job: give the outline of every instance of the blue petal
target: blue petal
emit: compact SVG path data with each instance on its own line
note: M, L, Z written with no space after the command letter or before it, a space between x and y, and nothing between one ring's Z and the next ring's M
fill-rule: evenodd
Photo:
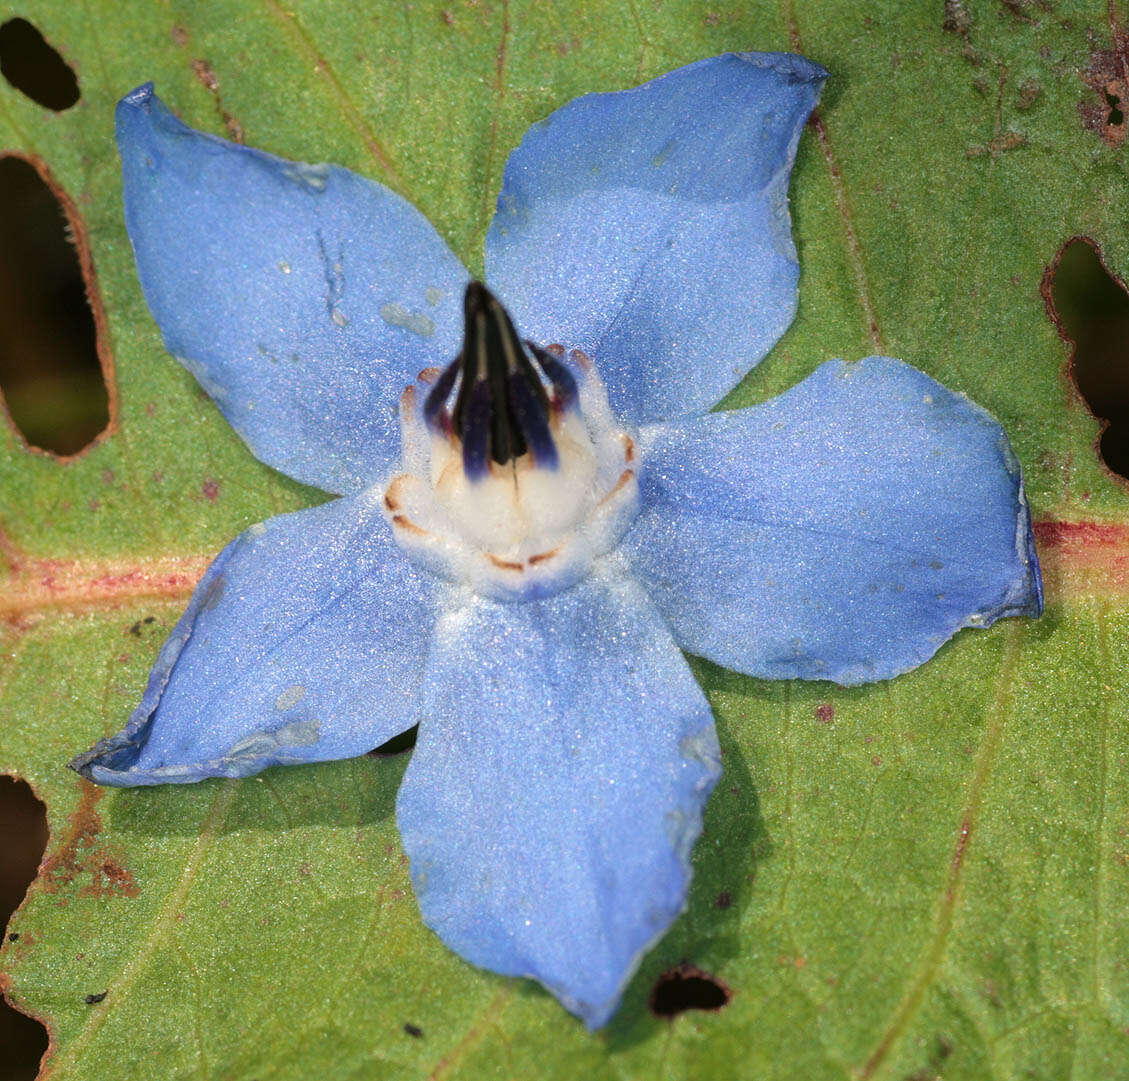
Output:
M795 312L798 271L787 203L787 184L799 136L828 73L820 66L793 54L728 54L694 63L630 91L586 95L532 127L508 160L497 211L486 240L486 278L509 307L521 332L543 343L556 342L587 351L597 363L616 413L637 424L706 409L761 359L789 325Z
M1041 584L1020 470L999 424L979 407L897 360L874 356L852 365L832 360L783 396L756 408L706 416L646 430L641 439L643 510L624 545L681 647L744 673L772 678L828 679L849 685L891 677L924 662L960 627L987 626L999 617L1041 612Z
M423 918L449 946L473 963L501 973L536 978L593 1029L607 1022L642 954L683 910L690 874L689 853L701 827L701 809L721 769L709 706L652 606L632 583L591 580L543 601L508 605L475 599L442 615L428 677L432 698L397 803L398 820Z
M354 492L379 479L398 455L399 435L395 407L400 391L425 367L450 360L459 350L465 270L426 220L412 206L382 186L338 167L294 163L192 130L175 118L146 84L125 97L117 107L117 136L123 167L126 220L146 300L163 333L166 347L194 373L259 459L294 477L332 492Z
M368 751L415 724L415 707L424 656L433 626L430 580L422 580L391 539L380 511L379 494L364 494L278 517L245 532L223 550L201 581L188 608L160 652L143 699L125 729L76 759L71 766L96 783L121 786L192 782L211 776L243 777L271 766L352 757Z

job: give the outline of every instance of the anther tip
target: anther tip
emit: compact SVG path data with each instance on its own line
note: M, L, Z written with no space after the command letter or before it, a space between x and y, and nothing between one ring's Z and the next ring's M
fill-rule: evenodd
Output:
M464 297L464 309L468 319L476 314L484 312L491 303L496 303L494 296L483 283L477 280L471 280L467 285Z

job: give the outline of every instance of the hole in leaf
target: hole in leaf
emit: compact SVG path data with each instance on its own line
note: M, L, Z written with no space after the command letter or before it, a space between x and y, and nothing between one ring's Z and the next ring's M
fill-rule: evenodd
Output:
M12 421L29 445L63 456L78 453L110 424L109 362L103 363L99 355L101 310L93 285L88 291L84 268L92 275L89 255L73 205L42 168L19 156L0 156L0 387Z
M683 964L661 975L656 982L650 997L650 1008L657 1017L670 1018L691 1009L716 1011L728 1004L732 992L717 978L687 963Z
M0 927L4 927L7 949L16 948L23 936L6 931L8 921L25 896L28 887L35 876L48 839L45 808L25 782L0 774ZM4 1065L0 1070L4 1081L30 1081L37 1076L40 1061L48 1045L48 1036L43 1025L13 1008L0 996L0 1048L4 1049Z
M1124 478L1129 478L1129 293L1105 268L1097 246L1085 238L1073 238L1062 249L1044 278L1043 292L1051 316L1063 337L1074 346L1069 370L1077 389L1094 415L1108 422L1100 438L1099 451L1107 467Z
M0 25L0 72L9 83L38 104L55 111L63 111L76 104L80 96L77 78L73 70L33 24L22 18L13 18Z
M1106 90L1104 94L1109 110L1106 123L1112 126L1120 126L1124 121L1124 114L1120 107L1120 97Z
M369 753L379 757L389 757L401 754L411 750L415 747L418 731L418 724L387 741Z

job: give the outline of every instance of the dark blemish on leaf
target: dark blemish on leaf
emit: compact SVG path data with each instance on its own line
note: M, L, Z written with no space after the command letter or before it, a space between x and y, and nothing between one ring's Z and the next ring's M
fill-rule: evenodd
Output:
M951 1041L944 1035L938 1034L935 1038L935 1046L928 1058L928 1065L905 1076L904 1081L941 1081L943 1065L952 1054L954 1047Z
M244 141L244 134L241 124L224 107L219 91L219 83L214 71L207 59L195 58L191 62L192 69L197 81L209 91L213 98L216 110L227 131L231 140L241 145Z
M830 724L834 720L835 712L834 708L831 704L824 703L816 706L815 715L818 721L825 724Z
M97 1004L105 1000L108 994L108 989L99 993L86 994L83 999L86 1004L91 1005Z
M984 998L994 1009L1003 1009L1003 1003L996 982L990 978L983 981L982 992Z
M966 150L966 158L973 158L988 155L995 159L1002 153L1022 147L1027 145L1027 139L1025 134L1013 131L1006 131L995 137L987 145L979 145L971 147Z
M9 943L14 943L19 941L20 937L20 933L16 932L12 932L7 935Z
M34 25L22 18L13 18L0 25L0 74L16 89L41 106L60 113L78 103L80 95L77 78L74 71Z
M408 1035L414 1038L421 1038L424 1034L422 1029L413 1023L405 1022L403 1026L403 1031Z
M943 11L942 29L947 32L956 34L962 37L967 37L971 29L972 22L971 17L962 0L944 0Z
M716 977L685 962L661 975L656 982L650 996L649 1007L656 1016L671 1019L685 1011L694 1009L715 1012L726 1006L732 995L731 990Z
M0 349L0 423L5 415L28 449L66 462L107 436L115 427L116 399L108 335L84 224L75 205L39 158L0 152L0 310L20 313L20 320L5 319L5 348Z
M1017 108L1021 111L1025 111L1031 108L1041 94L1041 86L1035 79L1028 79L1019 85L1017 99Z
M1043 276L1041 290L1049 316L1070 350L1064 373L1094 417L1102 423L1095 449L1104 465L1120 482L1129 478L1129 351L1129 296L1124 283L1110 272L1096 243L1087 237L1073 237L1062 246Z
M140 892L129 871L122 866L119 859L109 846L98 843L102 824L96 805L104 795L104 791L84 780L81 784L79 805L69 818L70 828L59 847L47 857L38 878L39 887L47 894L61 893L76 880L89 874L90 879L79 891L79 896L92 896L99 899L112 896L136 897Z
M1000 0L1001 6L1015 19L1029 25L1035 25L1036 21L1033 17L1029 15L1027 10L1029 6L1027 0Z
M418 733L418 724L394 737L368 753L373 756L380 757L392 757L410 751L415 747Z
M1077 105L1078 113L1084 127L1096 133L1109 147L1120 147L1125 141L1127 129L1125 113L1129 90L1129 36L1115 24L1111 30L1112 48L1092 50L1087 68L1082 72L1082 80L1090 90Z
M202 485L201 490L204 497L210 502L214 503L218 498L220 489L218 484L214 479L206 478Z
M145 625L151 625L156 621L156 617L152 616L148 616L143 618L141 622Z
M1103 89L1104 97L1109 108L1109 112L1105 122L1108 127L1124 130L1125 119L1121 104L1121 93L1114 93L1114 89L1122 91L1122 84L1112 84Z
M717 895L715 902L715 906L720 909L727 909L732 906L733 902L732 894L728 891L723 891Z
M189 41L189 34L186 28L180 25L174 25L170 31L170 37L174 44L180 47L186 47Z
M130 626L128 633L136 637L140 637L141 631L141 622L137 621Z

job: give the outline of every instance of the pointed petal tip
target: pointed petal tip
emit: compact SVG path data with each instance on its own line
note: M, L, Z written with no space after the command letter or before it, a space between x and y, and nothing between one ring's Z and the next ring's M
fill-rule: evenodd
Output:
M531 127L507 160L496 211L486 236L486 279L504 296L521 331L537 341L562 340L598 356L614 412L635 424L706 411L764 356L791 323L796 309L798 266L787 202L788 181L798 141L829 73L822 66L794 53L729 52L695 61L630 89L582 95ZM679 342L695 340L695 377L687 380ZM614 242L623 235L637 238L629 245Z
M143 147L146 157L152 157L155 146L160 140L157 130L171 122L174 127L180 127L181 123L168 109L155 91L152 81L140 85L120 99L115 110L115 138L125 166L138 159L134 155Z
M805 82L822 83L830 77L830 72L820 64L800 54L788 52L767 53L763 52L738 52L731 54L744 61L758 67L774 69L790 82L800 83Z
M119 103L119 107L148 108L152 100L160 100L155 93L154 82L148 81L138 86L122 97Z

